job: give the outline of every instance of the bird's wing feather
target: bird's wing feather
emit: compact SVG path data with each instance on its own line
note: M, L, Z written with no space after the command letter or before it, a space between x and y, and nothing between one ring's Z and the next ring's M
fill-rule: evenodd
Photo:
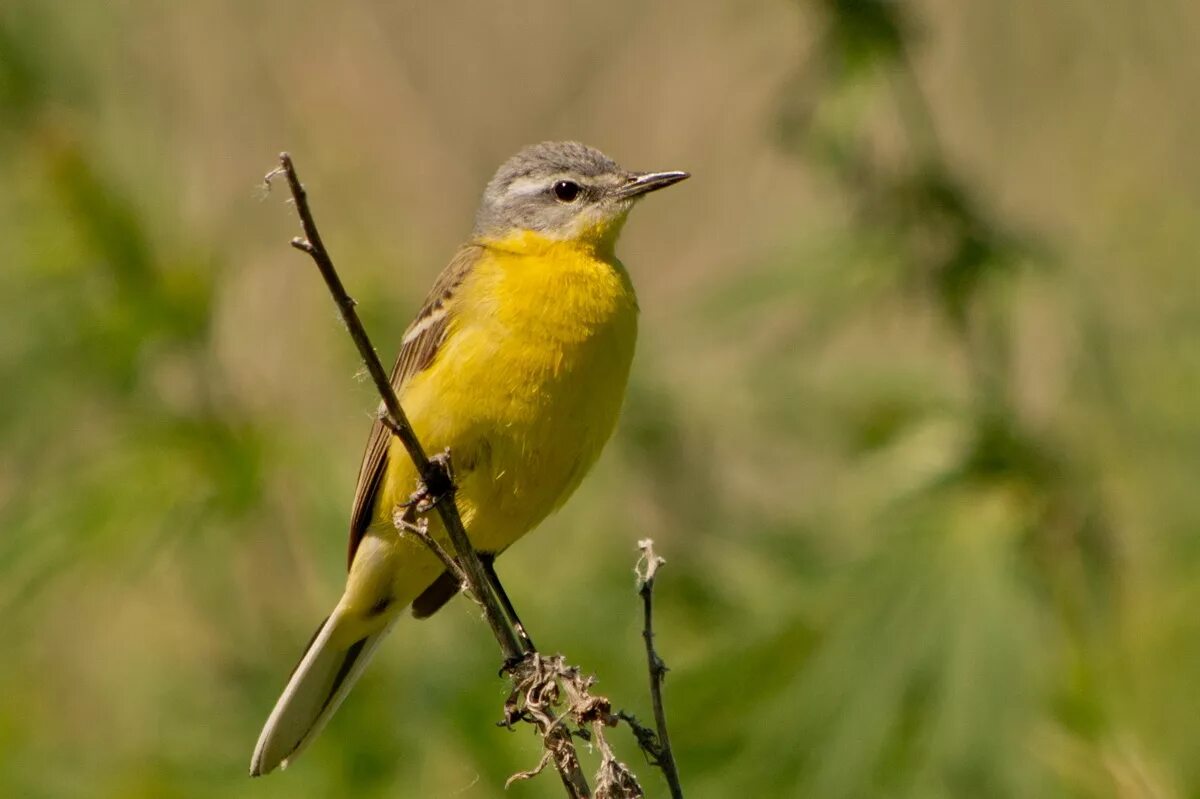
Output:
M431 365L448 333L453 312L455 292L478 260L484 249L478 245L466 245L459 250L437 279L417 315L406 331L401 350L391 373L391 385L401 399L404 386L411 378ZM373 424L364 455L355 493L351 517L348 558L352 563L359 544L372 520L376 495L386 469L391 434L378 418Z

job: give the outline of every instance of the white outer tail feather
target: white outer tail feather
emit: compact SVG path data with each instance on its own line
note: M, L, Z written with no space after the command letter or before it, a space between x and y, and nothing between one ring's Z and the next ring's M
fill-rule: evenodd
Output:
M251 776L265 775L277 767L285 768L324 727L362 673L379 643L390 631L393 625L389 624L381 631L344 647L337 647L331 642L342 616L338 610L321 626L296 668L266 722L254 750L250 770ZM345 674L338 682L338 674L344 670Z

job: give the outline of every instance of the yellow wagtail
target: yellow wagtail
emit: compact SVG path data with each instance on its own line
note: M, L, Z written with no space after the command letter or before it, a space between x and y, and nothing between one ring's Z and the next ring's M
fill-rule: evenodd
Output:
M429 453L450 449L458 488L456 501L471 541L487 564L566 501L591 467L614 428L623 399L635 343L638 305L627 271L614 254L615 244L632 205L643 195L687 178L687 172L629 172L595 149L572 141L529 146L502 165L485 189L472 236L441 273L404 338L391 380L417 434ZM379 421L373 425L360 471L350 522L350 568L344 595L313 638L266 722L252 756L251 775L265 774L295 758L327 722L405 607L420 619L431 615L454 596L459 587L418 539L396 533L392 511L413 493L419 478L406 452ZM446 540L439 521L430 518L430 533Z

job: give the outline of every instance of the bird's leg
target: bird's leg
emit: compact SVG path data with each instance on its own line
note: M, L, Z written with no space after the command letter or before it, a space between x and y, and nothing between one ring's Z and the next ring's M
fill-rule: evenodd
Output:
M453 496L455 485L449 449L430 458L430 466L429 473L423 476L417 491L411 496L405 506L413 508L419 513L426 513L447 496ZM536 647L524 627L494 568L495 554L477 552L481 565L505 613L515 629L520 640L522 651L522 659L532 653L536 652ZM505 663L506 670L512 667L517 663Z
M479 553L480 562L501 604L504 611L514 626L522 645L523 653L527 655L537 651L536 647L524 627L495 570L494 566L496 555L488 553Z
M456 488L449 448L429 458L429 468L421 477L416 490L402 506L414 509L417 514L426 514L447 497L453 497Z

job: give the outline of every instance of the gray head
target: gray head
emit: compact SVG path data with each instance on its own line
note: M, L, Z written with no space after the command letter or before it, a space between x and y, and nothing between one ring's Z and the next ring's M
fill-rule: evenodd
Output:
M502 165L485 189L476 220L474 235L476 239L496 239L529 230L555 240L579 239L597 243L614 241L629 211L637 199L652 191L671 185L688 177L686 172L632 172L625 170L600 151L577 142L545 142L525 148Z

